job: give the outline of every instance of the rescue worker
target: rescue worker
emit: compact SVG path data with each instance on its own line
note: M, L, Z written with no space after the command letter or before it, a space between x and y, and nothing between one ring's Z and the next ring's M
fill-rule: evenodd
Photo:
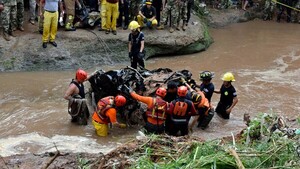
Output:
M273 20L273 16L275 4L275 2L271 0L266 0L265 2L265 6L263 12L263 20Z
M4 8L2 12L1 13L1 17L3 29L3 37L6 41L10 41L11 39L11 37L9 36L16 37L16 36L13 32L14 27L14 23L16 23L17 4L17 1L15 0L2 0L2 3Z
M173 81L169 81L167 84L167 93L165 97L164 98L165 101L170 102L176 99L177 97L177 83Z
M105 97L101 99L98 101L96 110L93 114L92 119L92 123L95 129L98 136L107 136L108 134L108 124L112 124L121 128L125 128L127 124L119 123L117 121L117 111L116 109L125 105L126 103L126 99L125 97L121 95L116 95L118 96L111 96Z
M151 0L146 0L144 5L139 12L139 15L137 17L138 23L142 29L144 27L144 23L145 23L147 27L151 29L157 25L156 15L156 11L155 7L152 6L152 4Z
M177 30L179 31L180 29L180 21L183 20L183 23L181 27L184 32L186 30L187 16L187 0L179 0L177 6L176 10L178 11L174 13L178 13L178 15L176 19L177 22L176 29Z
M101 23L101 27L97 30L102 31L106 31L107 29L106 21L107 15L107 6L106 8L107 3L106 0L98 0L98 4L99 3L101 7L99 8L101 8L100 13Z
M105 0L107 1L106 6L106 11L107 9L106 13L107 17L106 18L106 32L104 33L109 34L111 30L113 34L116 35L117 35L116 26L117 19L119 14L118 4L118 0Z
M75 3L76 3L80 11L81 7L82 8L80 3L79 0L65 0L63 1L64 3L66 14L66 20L65 27L65 31L75 31L76 29L73 24L74 19L75 15Z
M225 119L229 119L230 118L230 114L235 105L237 104L238 100L236 91L233 85L232 84L235 80L234 75L230 72L226 72L221 79L223 80L223 83L219 91L215 90L214 92L221 95L220 98L220 100L216 108L216 112L223 118Z
M164 8L163 8L161 17L160 26L156 28L159 30L160 30L164 29L164 25L168 19L170 22L170 27L169 32L172 33L175 31L176 26L177 22L176 23L176 18L178 18L179 12L178 14L178 10L176 10L177 6L177 0L168 0Z
M146 104L147 104L147 110L145 114L146 118L146 123L145 128L148 134L149 133L160 134L164 133L165 128L164 124L169 105L168 102L164 101L163 98L165 97L166 93L166 89L162 87L161 87L157 89L154 97L141 96L137 94L130 88L129 89L130 94L133 98Z
M175 136L181 136L188 135L189 130L188 123L189 125L189 121L192 115L196 115L196 111L194 106L192 102L186 98L186 96L188 92L188 88L185 86L179 86L177 92L178 98L171 102L169 111L171 115L171 124L169 134ZM181 132L180 133L180 134L177 133Z
M211 105L211 99L215 88L213 83L211 81L214 76L214 73L213 73L209 71L204 71L200 73L200 79L202 82L200 85L200 91L202 91L205 95L205 96L208 100L210 104ZM213 106L209 106L211 107Z
M186 79L181 79L182 83L187 86L190 93L188 95L188 99L190 99L193 103L197 112L197 116L194 116L194 117L190 126L189 127L190 130L192 131L195 124L198 123L197 126L197 127L201 127L203 130L207 128L214 115L214 110L211 105L209 101L206 97L204 92L202 91L197 91L190 86L185 80ZM214 91L213 89L212 93ZM203 71L206 72L208 71Z
M23 25L24 21L24 0L17 0L17 17L15 25L17 29L21 30L19 31L24 31Z
M129 8L130 0L119 0L119 12L120 14L117 21L117 27L121 27L122 26L123 18L124 16L124 23L123 30L127 30L128 29L129 21Z
M178 95L177 97L177 83L173 81L169 81L167 84L167 93L165 97L164 96L164 100L170 103L172 101L176 99L177 99ZM167 116L165 122L165 131L168 135L170 133L171 129L171 127L170 129L172 123L171 120L170 114L167 114Z
M129 35L128 42L129 40L128 46L128 50L129 54L128 55L130 59L132 68L137 69L137 64L142 67L145 68L144 59L145 59L144 42L144 36L143 32L140 32L140 26L137 21L132 21L129 25L129 30L130 28L131 32Z
M75 76L75 80L73 78L63 98L69 101L68 107L68 111L72 118L71 122L78 123L76 124L83 125L87 125L87 120L89 116L89 112L87 108L85 96L85 92L83 82L88 79L87 74L83 69L78 69Z
M60 6L60 10L63 11L61 0L45 0L45 2L44 4L41 0L40 2L40 6L41 6L39 13L40 17L44 17L43 31L43 35L42 37L43 45L42 43L43 48L47 48L47 44L48 42L54 46L55 47L57 47L57 43L55 42L55 38L57 33L58 21L59 12L58 11L58 6ZM44 8L44 12L43 14L41 8ZM50 40L49 38L50 36Z

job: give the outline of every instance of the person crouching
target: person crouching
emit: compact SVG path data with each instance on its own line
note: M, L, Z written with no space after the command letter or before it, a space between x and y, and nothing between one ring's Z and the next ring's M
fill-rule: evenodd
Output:
M126 126L126 124L118 123L117 120L117 112L116 108L124 106L126 103L126 99L125 97L121 95L117 95L116 97L112 96L105 97L101 99L98 101L96 110L93 114L92 119L92 123L96 131L96 134L99 136L107 136L108 134L108 124L110 123L117 126L121 128L125 128Z

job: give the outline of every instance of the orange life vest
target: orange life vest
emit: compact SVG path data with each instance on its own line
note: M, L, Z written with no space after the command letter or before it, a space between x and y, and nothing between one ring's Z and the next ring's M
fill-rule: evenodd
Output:
M186 116L187 111L188 107L188 103L180 101L177 101L174 106L173 115L182 117L185 116Z
M97 103L97 107L95 112L94 113L92 117L93 120L99 123L110 123L110 119L105 114L108 109L113 107L114 101L114 97L110 96L103 98Z
M210 107L208 99L207 99L202 91L198 91L197 94L199 94L201 96L201 100L199 104L196 106L199 108L206 107Z
M197 94L199 94L201 96L201 100L199 104L198 102L197 108L207 108L205 112L203 113L206 115L208 115L208 111L210 110L210 105L208 99L207 99L202 91L198 91Z
M163 120L163 122L166 118L166 110L168 106L168 103L162 99L160 98L153 98L153 105L147 109L146 113L147 117L154 118L152 119Z

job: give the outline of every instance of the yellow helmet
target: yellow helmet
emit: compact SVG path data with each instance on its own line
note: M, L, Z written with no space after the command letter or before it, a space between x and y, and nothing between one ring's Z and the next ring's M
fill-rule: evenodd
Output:
M129 29L133 31L134 30L138 29L140 26L137 21L131 21L129 25Z
M147 5L151 5L152 3L152 1L150 0L146 0L145 4Z
M230 72L226 72L221 79L224 81L235 81L234 75Z

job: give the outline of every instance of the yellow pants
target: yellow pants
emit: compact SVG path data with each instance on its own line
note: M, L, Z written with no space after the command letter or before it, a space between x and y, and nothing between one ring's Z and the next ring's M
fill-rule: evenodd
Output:
M111 28L112 31L116 31L116 24L119 13L118 8L118 3L111 3L107 2L106 6L107 12L107 16L106 20L107 30L110 30Z
M43 30L43 34L42 38L43 42L48 42L49 40L49 35L50 37L50 42L54 42L55 41L55 37L57 33L58 21L58 11L57 11L53 13L46 11L44 13L44 19Z
M107 13L106 4L107 4L106 0L102 0L101 3L101 11L100 15L101 19L101 28L104 30L108 29L107 28L106 23Z
M92 123L96 131L96 134L99 136L107 136L108 134L108 125L106 124L100 124L96 122L93 120L92 119Z
M138 24L139 22L140 27L143 27L144 25L144 20L141 15L138 15L137 18ZM151 26L156 26L158 23L156 19L153 19L151 23Z

